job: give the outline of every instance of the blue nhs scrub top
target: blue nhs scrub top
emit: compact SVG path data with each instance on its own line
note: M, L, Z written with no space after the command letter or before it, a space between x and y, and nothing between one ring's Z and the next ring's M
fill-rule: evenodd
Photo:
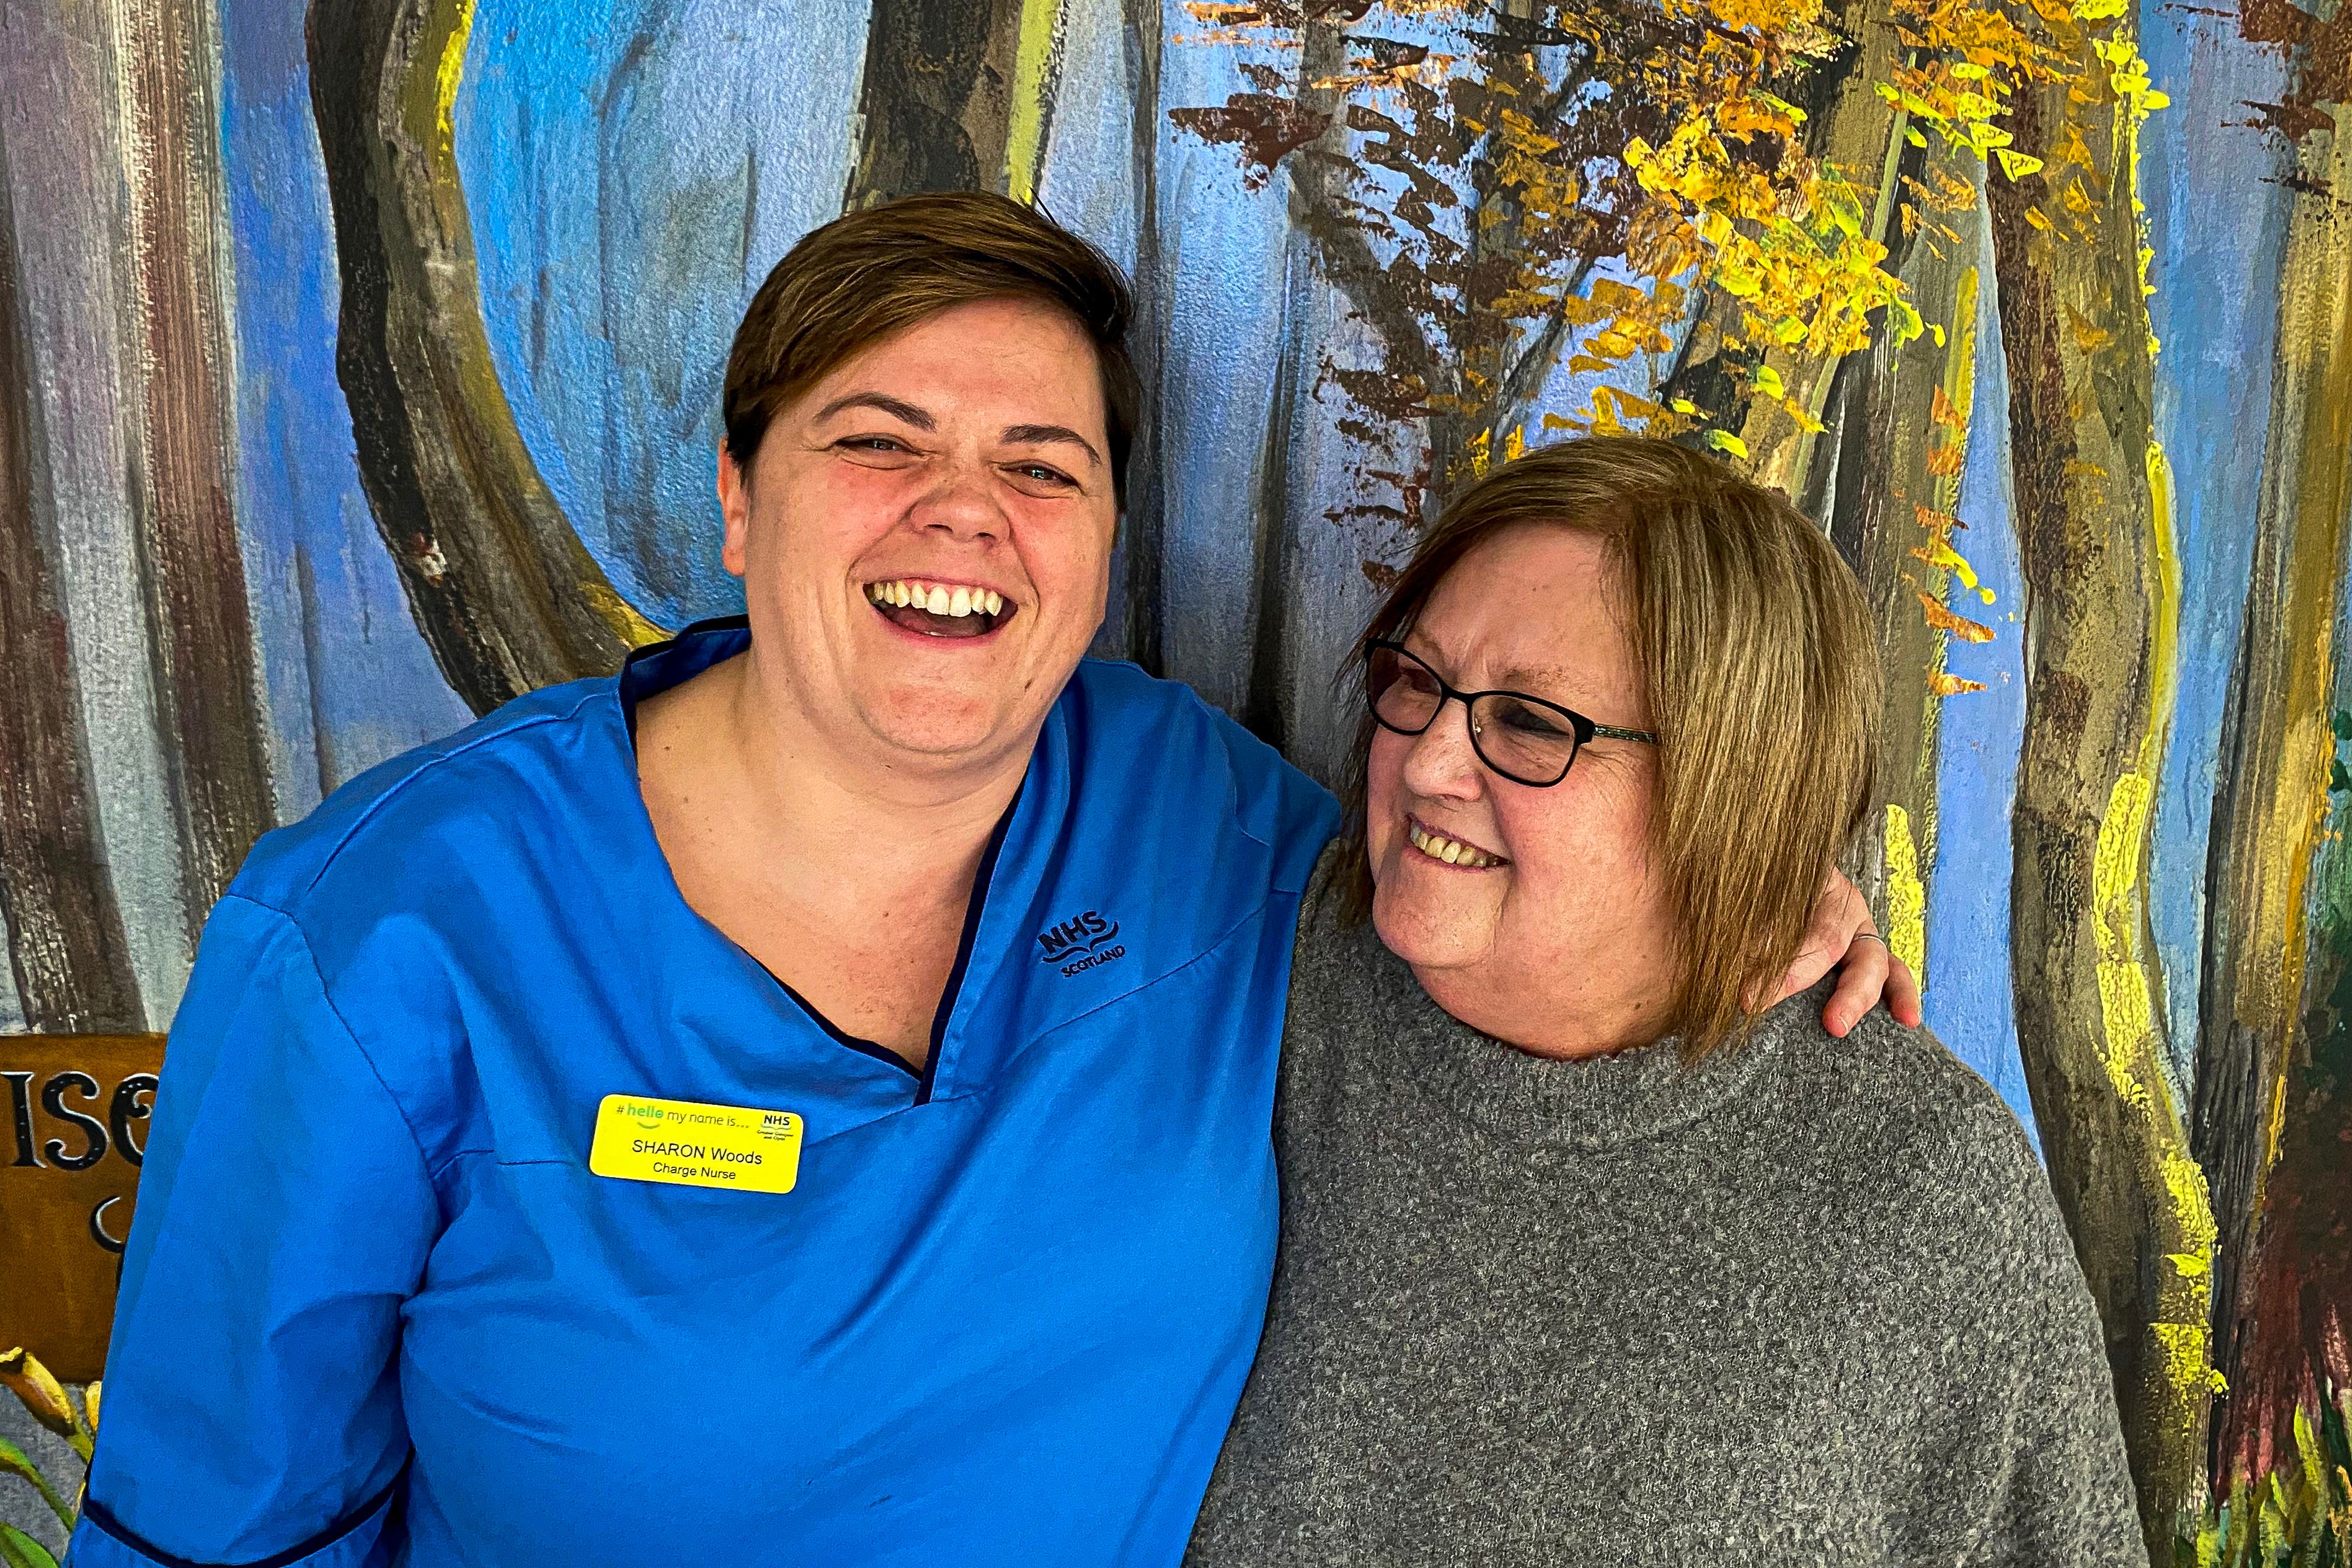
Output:
M98 1449L71 1563L474 1564L1170 1564L1178 1561L1261 1329L1276 1236L1270 1103L1298 900L1337 813L1328 795L1182 687L1089 661L1053 708L981 883L925 1075L834 1033L681 899L641 805L626 704L748 647L748 633L722 623L635 658L622 677L553 687L362 775L303 822L264 837L212 916L168 1047L121 1282ZM613 1092L793 1111L805 1119L797 1186L772 1194L601 1177L587 1167L598 1102Z

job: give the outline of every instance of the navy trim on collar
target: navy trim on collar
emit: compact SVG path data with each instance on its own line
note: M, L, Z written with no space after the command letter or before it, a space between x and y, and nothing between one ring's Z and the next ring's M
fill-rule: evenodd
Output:
M754 957L761 971L821 1029L837 1044L895 1068L919 1082L924 1076L911 1062L879 1042L849 1034L834 1023L788 983Z
M946 1034L962 986L1001 850L1028 781L1025 772L1023 781L993 827L976 873L956 955L931 1026L929 1048L920 1077L915 1104L927 1104L931 1099Z

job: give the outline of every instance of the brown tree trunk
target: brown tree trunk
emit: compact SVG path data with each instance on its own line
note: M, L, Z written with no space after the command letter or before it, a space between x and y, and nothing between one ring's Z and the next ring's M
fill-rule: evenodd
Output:
M860 107L860 136L843 205L850 211L928 190L1007 190L1006 153L1024 7L1022 0L877 0L871 10Z
M631 645L662 636L621 599L562 515L521 441L492 363L480 307L470 227L456 161L451 117L472 11L462 0L318 0L308 20L311 95L333 209L342 285L337 372L350 403L362 480L420 628L450 685L478 713L534 688L614 669Z
M5 915L16 991L25 1025L37 1034L143 1028L143 1016L98 829L84 745L75 668L56 582L54 547L36 469L39 460L30 398L14 390L0 401L0 661L10 673L7 721L0 725L0 912ZM16 236L18 216L5 179L0 179L0 374L13 390L31 387L36 374L24 335L25 300Z
M213 14L210 5L130 0L120 12L128 150L129 300L139 399L131 470L158 724L180 830L186 918L191 942L255 839L274 825L274 794L267 761L252 653L252 630L230 473L235 445L226 306L217 259L223 254Z
M1940 562L1952 546L1973 395L1979 312L1990 305L1990 280L1979 278L1979 207L1950 215L1958 240L1923 230L1891 258L1923 319L1947 329L1943 343L1927 332L1898 345L1885 332L1846 364L1839 407L1809 460L1828 489L1822 522L1856 570L1873 609L1885 683L1880 730L1882 815L1876 829L1857 851L1857 883L1882 915L1890 947L1926 981L1925 911L1937 853L1937 730L1943 696L1936 689L1951 633L1931 622L1922 594L1965 617L1979 607ZM1921 163L1927 173L1967 181L1963 156L1941 150Z
M2048 161L2043 171L1990 180L1990 208L2000 275L1999 300L2011 386L2011 437L2024 586L2027 715L2013 808L2012 966L2020 1045L2053 1186L2101 1313L2152 1557L2168 1560L2179 1511L2199 1503L2209 1388L2207 1287L2213 1234L2202 1176L2191 1158L2160 1037L2162 1022L2145 890L2148 816L2168 699L2175 590L2153 479L2150 347L2139 274L2131 131L2092 42L2131 42L2126 17L2063 41L2084 70L2076 80L2019 86L2009 121L2019 153ZM2084 147L2109 150L2106 165L2067 159L2069 119Z
M1103 654L1131 659L1156 677L1165 672L1163 552L1165 548L1164 484L1159 433L1169 331L1168 291L1162 274L1157 184L1159 151L1162 134L1159 67L1164 34L1159 0L1122 0L1133 97L1130 146L1136 243L1137 320L1129 339L1141 388L1128 490L1117 548L1122 601L1116 627L1106 627Z
M2284 248L2269 433L2249 597L2216 797L2194 1124L2197 1156L2211 1178L2220 1240L2213 1304L2216 1362L2230 1384L2213 1444L2216 1488L2296 1463L2290 1430L2295 1405L2316 1406L2329 1324L2351 1320L2352 1142L2337 1142L2352 1116L2351 1024L2335 993L2347 965L2340 918L2306 930L2315 857L2322 852L2337 737L2331 731L2336 628L2352 487L2352 228L2340 209L2352 183L2352 127L2310 130L2301 141ZM2347 1383L2339 1326L2332 1376Z

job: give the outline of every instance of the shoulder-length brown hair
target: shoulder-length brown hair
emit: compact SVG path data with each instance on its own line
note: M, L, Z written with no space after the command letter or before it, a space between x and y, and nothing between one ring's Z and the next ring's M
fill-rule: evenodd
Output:
M1488 471L1444 509L1359 639L1340 680L1362 715L1343 786L1351 850L1341 913L1359 922L1369 915L1373 890L1364 847L1367 761L1374 729L1361 689L1367 644L1403 635L1443 578L1480 542L1515 526L1558 526L1604 537L1617 568L1617 592L1661 744L1652 859L1684 921L1672 1016L1686 1053L1694 1058L1747 1032L1749 996L1767 997L1797 952L1825 871L1849 846L1870 811L1876 780L1881 674L1867 607L1854 575L1821 531L1784 500L1703 455L1653 437L1591 437L1537 449Z

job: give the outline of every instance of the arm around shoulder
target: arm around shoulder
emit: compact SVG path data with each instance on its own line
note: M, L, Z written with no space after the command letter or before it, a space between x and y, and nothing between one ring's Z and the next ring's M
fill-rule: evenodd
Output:
M281 911L232 894L214 912L170 1037L123 1269L107 1372L106 1415L70 1559L81 1568L266 1561L302 1568L357 1568L377 1546L409 1449L396 1382L401 1306L417 1288L441 1218L424 1155L402 1110L331 1001L300 929Z

